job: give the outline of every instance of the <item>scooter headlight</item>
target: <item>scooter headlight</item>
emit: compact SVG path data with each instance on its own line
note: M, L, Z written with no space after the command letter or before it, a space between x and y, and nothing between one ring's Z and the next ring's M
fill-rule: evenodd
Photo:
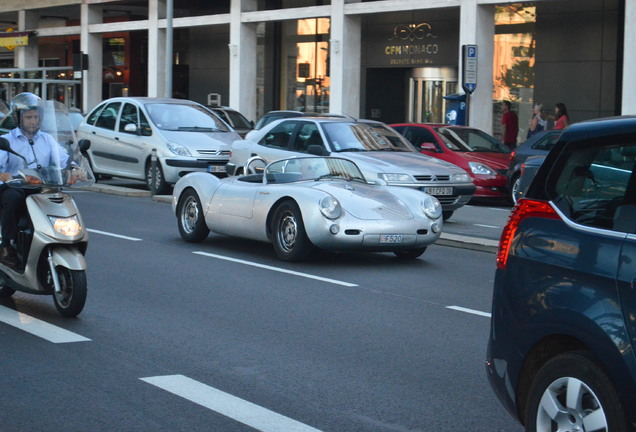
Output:
M76 236L82 232L82 228L79 222L77 215L67 217L62 217L48 216L55 231L60 234L71 237Z

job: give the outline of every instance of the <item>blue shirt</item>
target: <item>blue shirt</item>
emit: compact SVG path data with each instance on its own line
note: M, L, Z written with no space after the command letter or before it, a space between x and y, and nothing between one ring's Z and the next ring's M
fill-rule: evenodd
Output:
M18 171L26 166L26 168L36 168L38 164L43 167L55 166L61 168L65 168L67 164L69 157L65 150L50 134L40 131L36 132L32 140L33 145L30 144L29 140L22 132L20 128L15 128L3 137L9 141L12 150L21 155L26 159L26 165L24 160L15 155L5 151L0 151L0 173L8 172L14 176L18 176Z

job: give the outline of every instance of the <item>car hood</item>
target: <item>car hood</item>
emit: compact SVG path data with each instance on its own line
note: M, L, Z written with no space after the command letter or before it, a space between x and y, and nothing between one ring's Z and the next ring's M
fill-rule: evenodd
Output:
M332 153L332 156L340 156L351 160L355 162L366 176L369 173L375 173L367 179L377 178L377 173L404 173L414 175L451 175L457 173L464 173L464 170L451 163L432 157L413 152L389 152L379 151L377 152L341 152Z
M359 219L372 220L406 220L413 219L413 215L409 207L391 193L384 188L353 181L349 182L335 181L317 181L312 187L327 193L335 197L340 203L344 210L353 216Z
M198 149L214 149L229 150L232 142L241 138L236 132L203 132L181 131L172 131L162 130L161 133L167 140L183 145L189 149L197 150Z
M456 152L469 161L482 163L496 170L507 170L509 163L510 159L510 155L505 153L485 152Z

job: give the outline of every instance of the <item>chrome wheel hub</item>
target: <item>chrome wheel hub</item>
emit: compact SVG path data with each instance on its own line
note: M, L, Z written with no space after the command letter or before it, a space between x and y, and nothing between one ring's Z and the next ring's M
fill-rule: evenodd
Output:
M182 219L182 226L186 232L191 233L195 229L199 216L199 211L197 203L194 199L188 198L183 206Z
M295 219L293 215L287 213L281 220L279 227L278 237L279 243L281 248L287 252L291 251L293 249L297 235L297 224Z

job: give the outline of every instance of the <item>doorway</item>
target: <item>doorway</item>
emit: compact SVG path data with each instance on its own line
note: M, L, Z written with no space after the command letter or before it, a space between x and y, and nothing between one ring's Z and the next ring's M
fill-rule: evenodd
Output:
M443 97L457 92L458 88L457 72L455 68L446 67L442 68L427 67L411 69L408 80L408 89L407 122L423 123L427 122L436 123L444 123L446 110L448 101Z

